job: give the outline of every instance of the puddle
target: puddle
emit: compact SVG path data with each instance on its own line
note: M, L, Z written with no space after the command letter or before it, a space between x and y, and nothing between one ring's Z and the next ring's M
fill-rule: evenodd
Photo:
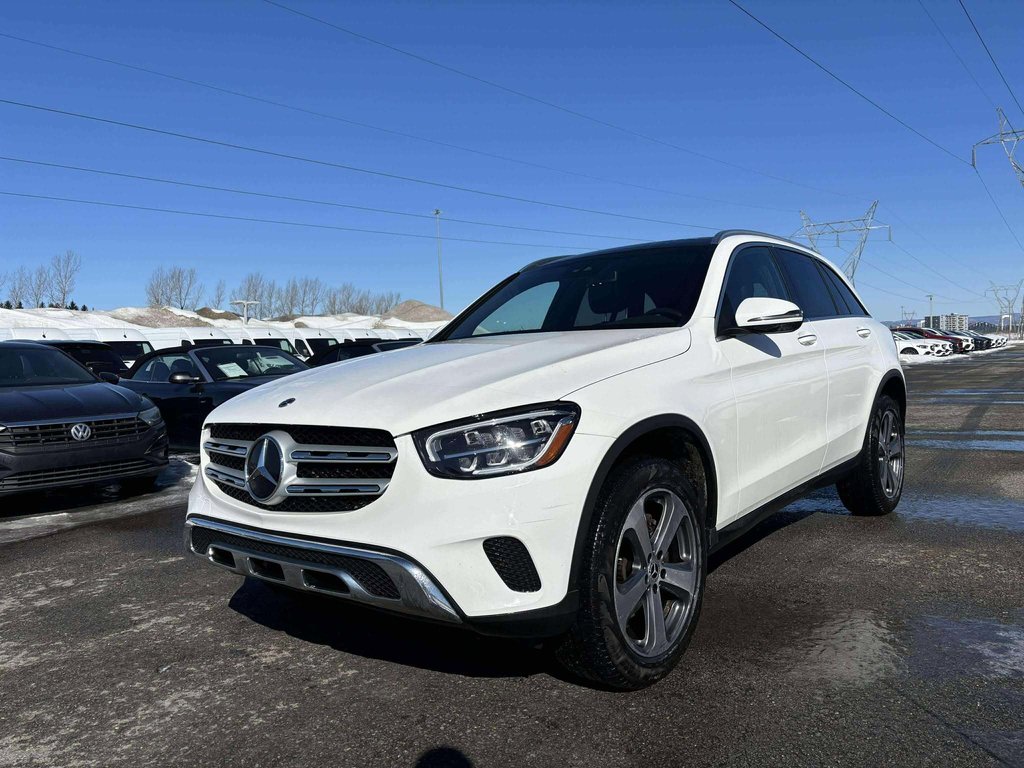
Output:
M960 525L1016 531L1024 531L1024 502L1013 499L947 495L942 497L922 495L908 489L904 494L893 516L901 519L943 522ZM831 489L826 489L791 504L785 509L804 513L849 514Z
M907 662L909 671L917 676L944 679L952 677L979 677L991 679L1024 679L1024 625L1024 611L1016 614L1017 623L1009 623L991 619L975 619L959 620L937 617L925 617L919 620L909 633L911 649Z
M1024 440L952 440L922 439L908 438L907 443L912 446L944 450L966 450L1024 452Z
M782 653L793 676L821 680L843 684L864 684L876 682L896 673L901 661L893 633L885 622L870 611L858 610L849 612L814 627L791 648Z

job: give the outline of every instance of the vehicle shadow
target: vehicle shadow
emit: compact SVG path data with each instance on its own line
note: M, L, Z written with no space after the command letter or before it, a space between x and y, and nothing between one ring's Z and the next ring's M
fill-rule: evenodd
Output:
M105 485L70 487L45 491L32 491L10 495L4 499L4 512L0 512L0 519L11 519L23 516L73 511L114 502L134 500L159 493L178 484L193 472L190 463L186 458L179 459L174 457L162 471L152 489L134 489L128 484L113 483Z
M405 618L333 598L275 588L256 579L247 579L232 596L228 607L261 625L307 642L328 646L342 652L419 668L471 677L528 677L536 674L557 672L548 654L542 649L519 641L481 636L469 630Z
M455 748L445 746L431 749L421 755L415 764L414 768L473 768L474 764L462 751Z

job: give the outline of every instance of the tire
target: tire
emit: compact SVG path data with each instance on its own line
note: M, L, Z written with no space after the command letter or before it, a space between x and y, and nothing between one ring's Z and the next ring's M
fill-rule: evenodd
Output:
M901 411L894 399L885 394L878 398L872 411L863 447L857 468L849 475L837 483L838 494L844 506L854 515L875 516L888 514L895 510L901 498L905 472L905 445L904 426ZM889 438L883 442L882 433L888 433Z
M649 686L669 674L685 651L699 618L707 566L706 512L688 480L677 466L662 458L634 457L615 468L605 482L595 509L587 547L582 554L579 608L575 623L556 651L559 662L573 674L610 689L633 690ZM661 520L669 521L675 532L667 531Z

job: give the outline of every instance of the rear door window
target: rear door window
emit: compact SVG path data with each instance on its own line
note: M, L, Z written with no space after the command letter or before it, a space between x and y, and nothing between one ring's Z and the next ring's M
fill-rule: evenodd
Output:
M836 304L841 308L846 307L844 314L855 316L865 316L869 314L846 284L835 272L832 268L820 261L817 266L836 297Z

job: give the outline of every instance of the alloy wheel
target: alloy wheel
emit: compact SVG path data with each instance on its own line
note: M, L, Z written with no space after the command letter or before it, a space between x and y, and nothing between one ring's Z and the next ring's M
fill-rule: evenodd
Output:
M696 518L692 509L673 491L663 488L645 491L630 509L618 539L615 563L614 605L620 630L635 651L643 657L654 658L666 653L683 634L693 615L702 555Z
M888 499L894 499L898 494L902 485L905 458L904 453L904 440L898 416L892 410L887 410L881 415L878 433L878 454L879 476L883 492Z

